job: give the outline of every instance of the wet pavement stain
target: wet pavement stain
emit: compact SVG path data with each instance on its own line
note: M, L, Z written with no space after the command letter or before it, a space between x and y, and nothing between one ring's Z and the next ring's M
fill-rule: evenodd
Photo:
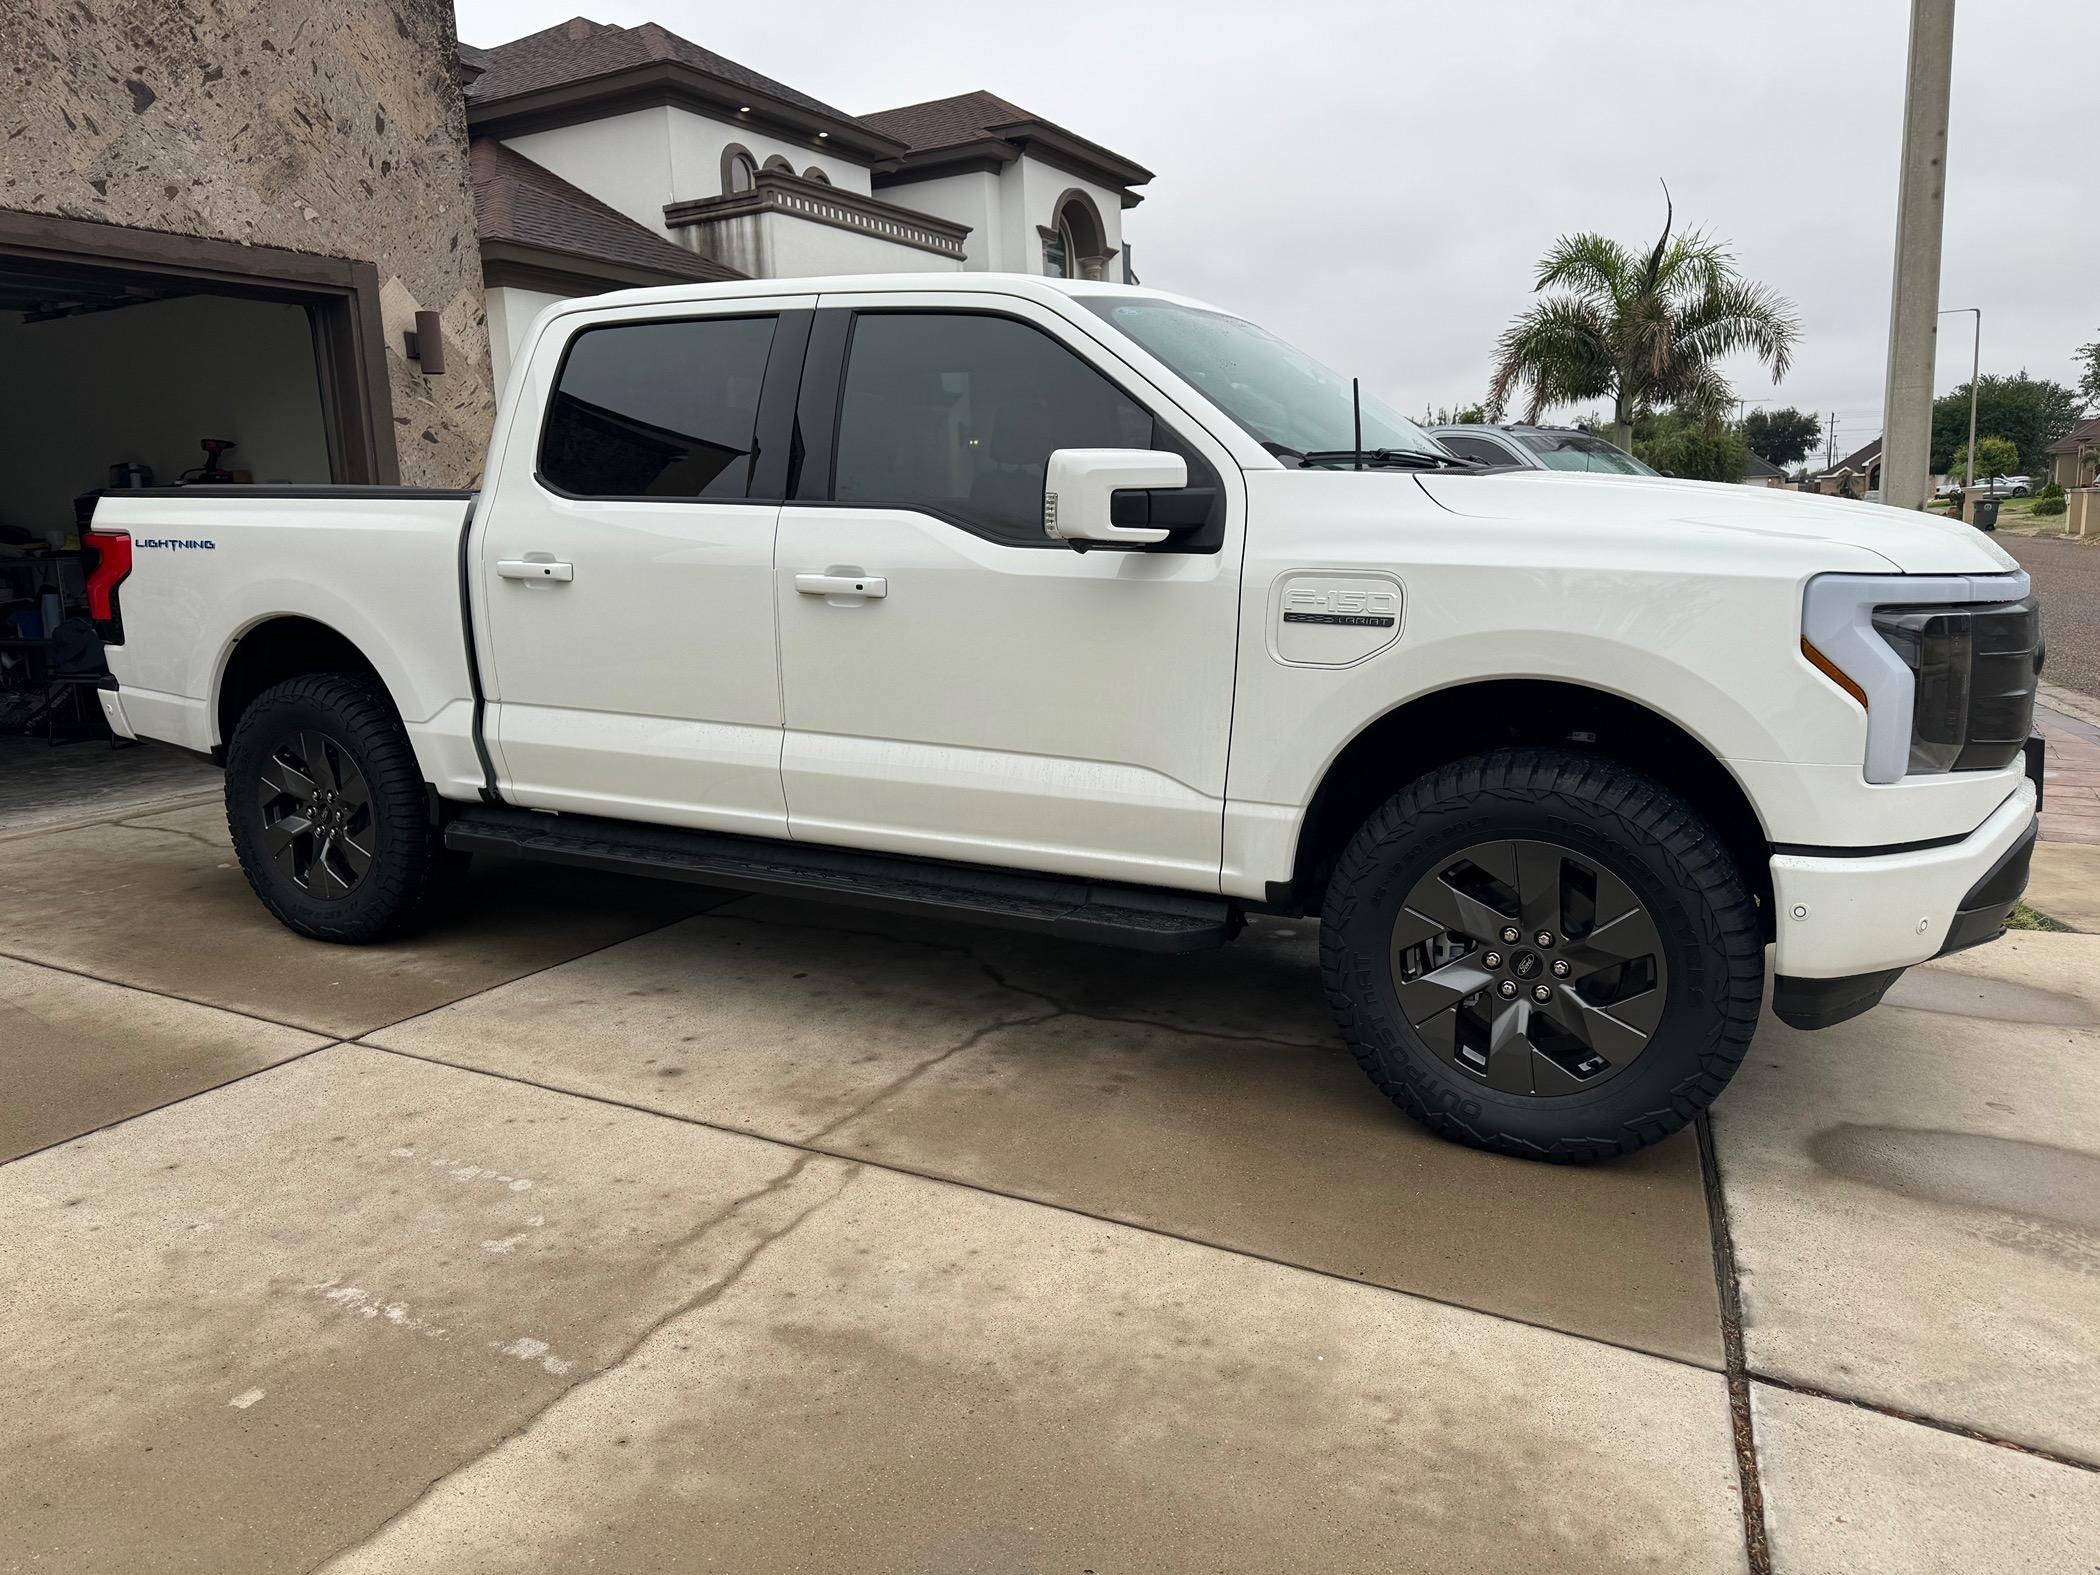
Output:
M2023 984L1922 966L1905 973L1887 992L1883 1004L1918 1010L2006 1022L2054 1026L2094 1026L2100 1019L2093 1006L2079 998Z
M2100 1156L2051 1145L1971 1133L1889 1128L1844 1124L1819 1131L1808 1146L1812 1160L1829 1173L1917 1200L2000 1215L1999 1219L1976 1226L1977 1234L1993 1243L2054 1261L2076 1273L2100 1275Z

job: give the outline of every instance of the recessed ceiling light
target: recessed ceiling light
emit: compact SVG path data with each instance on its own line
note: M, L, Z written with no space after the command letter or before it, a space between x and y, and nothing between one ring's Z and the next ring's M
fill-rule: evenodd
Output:
M739 106L738 114L747 114L751 112L750 106Z
M821 131L816 134L818 139L822 140L828 138L829 132Z

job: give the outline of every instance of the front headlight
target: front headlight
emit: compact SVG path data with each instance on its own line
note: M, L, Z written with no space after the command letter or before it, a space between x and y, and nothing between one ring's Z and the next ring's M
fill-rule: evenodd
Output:
M2019 757L2031 727L2041 652L2039 604L2024 573L1975 577L1822 575L1810 581L1804 601L1803 648L1809 659L1865 707L1869 722L1864 774L1871 783L1895 782L1906 774L1997 769Z
M1980 606L1886 607L1875 610L1873 627L1912 671L1915 686L1908 766L1911 772L1998 769L2019 757L2030 730L2038 677L2039 603L2032 595L2019 602Z

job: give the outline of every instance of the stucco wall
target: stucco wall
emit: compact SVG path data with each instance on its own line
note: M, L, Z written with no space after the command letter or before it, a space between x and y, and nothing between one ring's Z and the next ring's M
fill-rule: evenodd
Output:
M1118 191L1076 177L1033 157L1023 156L1001 172L1002 231L1008 251L1005 266L1008 270L1039 274L1043 271L1043 242L1038 227L1051 225L1060 196L1074 188L1090 196L1103 222L1108 247L1119 250L1122 244L1122 213ZM1112 258L1107 278L1120 279L1119 261Z
M464 109L454 76L455 25L449 0L256 0L253 4L216 0L0 0L0 207L374 262L380 275L395 438L404 482L453 485L478 474L493 413L485 311L466 166ZM447 338L448 373L430 380L402 352L416 309L439 311Z
M555 293L508 286L498 286L488 289L488 309L493 367L499 402L523 348L526 336L539 313L547 307L570 297Z
M998 175L988 171L972 172L888 186L880 193L883 199L903 207L970 226L971 232L964 243L966 258L963 267L970 271L1040 271L1040 248L1036 249L1036 269L1008 261L1005 254L1006 239L1000 221Z

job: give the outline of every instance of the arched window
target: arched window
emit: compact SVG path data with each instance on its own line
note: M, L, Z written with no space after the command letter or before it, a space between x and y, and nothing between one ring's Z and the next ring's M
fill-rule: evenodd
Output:
M795 171L790 160L778 153L767 158L764 162L763 169L768 172L780 172L793 175Z
M827 175L819 167L811 166L803 172L804 179L827 185L831 184Z
M721 173L722 191L724 195L752 191L755 186L757 164L752 154L740 145L732 143L724 148L721 159Z
M1043 240L1043 271L1046 276L1097 279L1107 278L1107 265L1116 250L1108 245L1104 223L1091 197L1077 188L1068 189L1054 207L1050 224L1038 227Z

